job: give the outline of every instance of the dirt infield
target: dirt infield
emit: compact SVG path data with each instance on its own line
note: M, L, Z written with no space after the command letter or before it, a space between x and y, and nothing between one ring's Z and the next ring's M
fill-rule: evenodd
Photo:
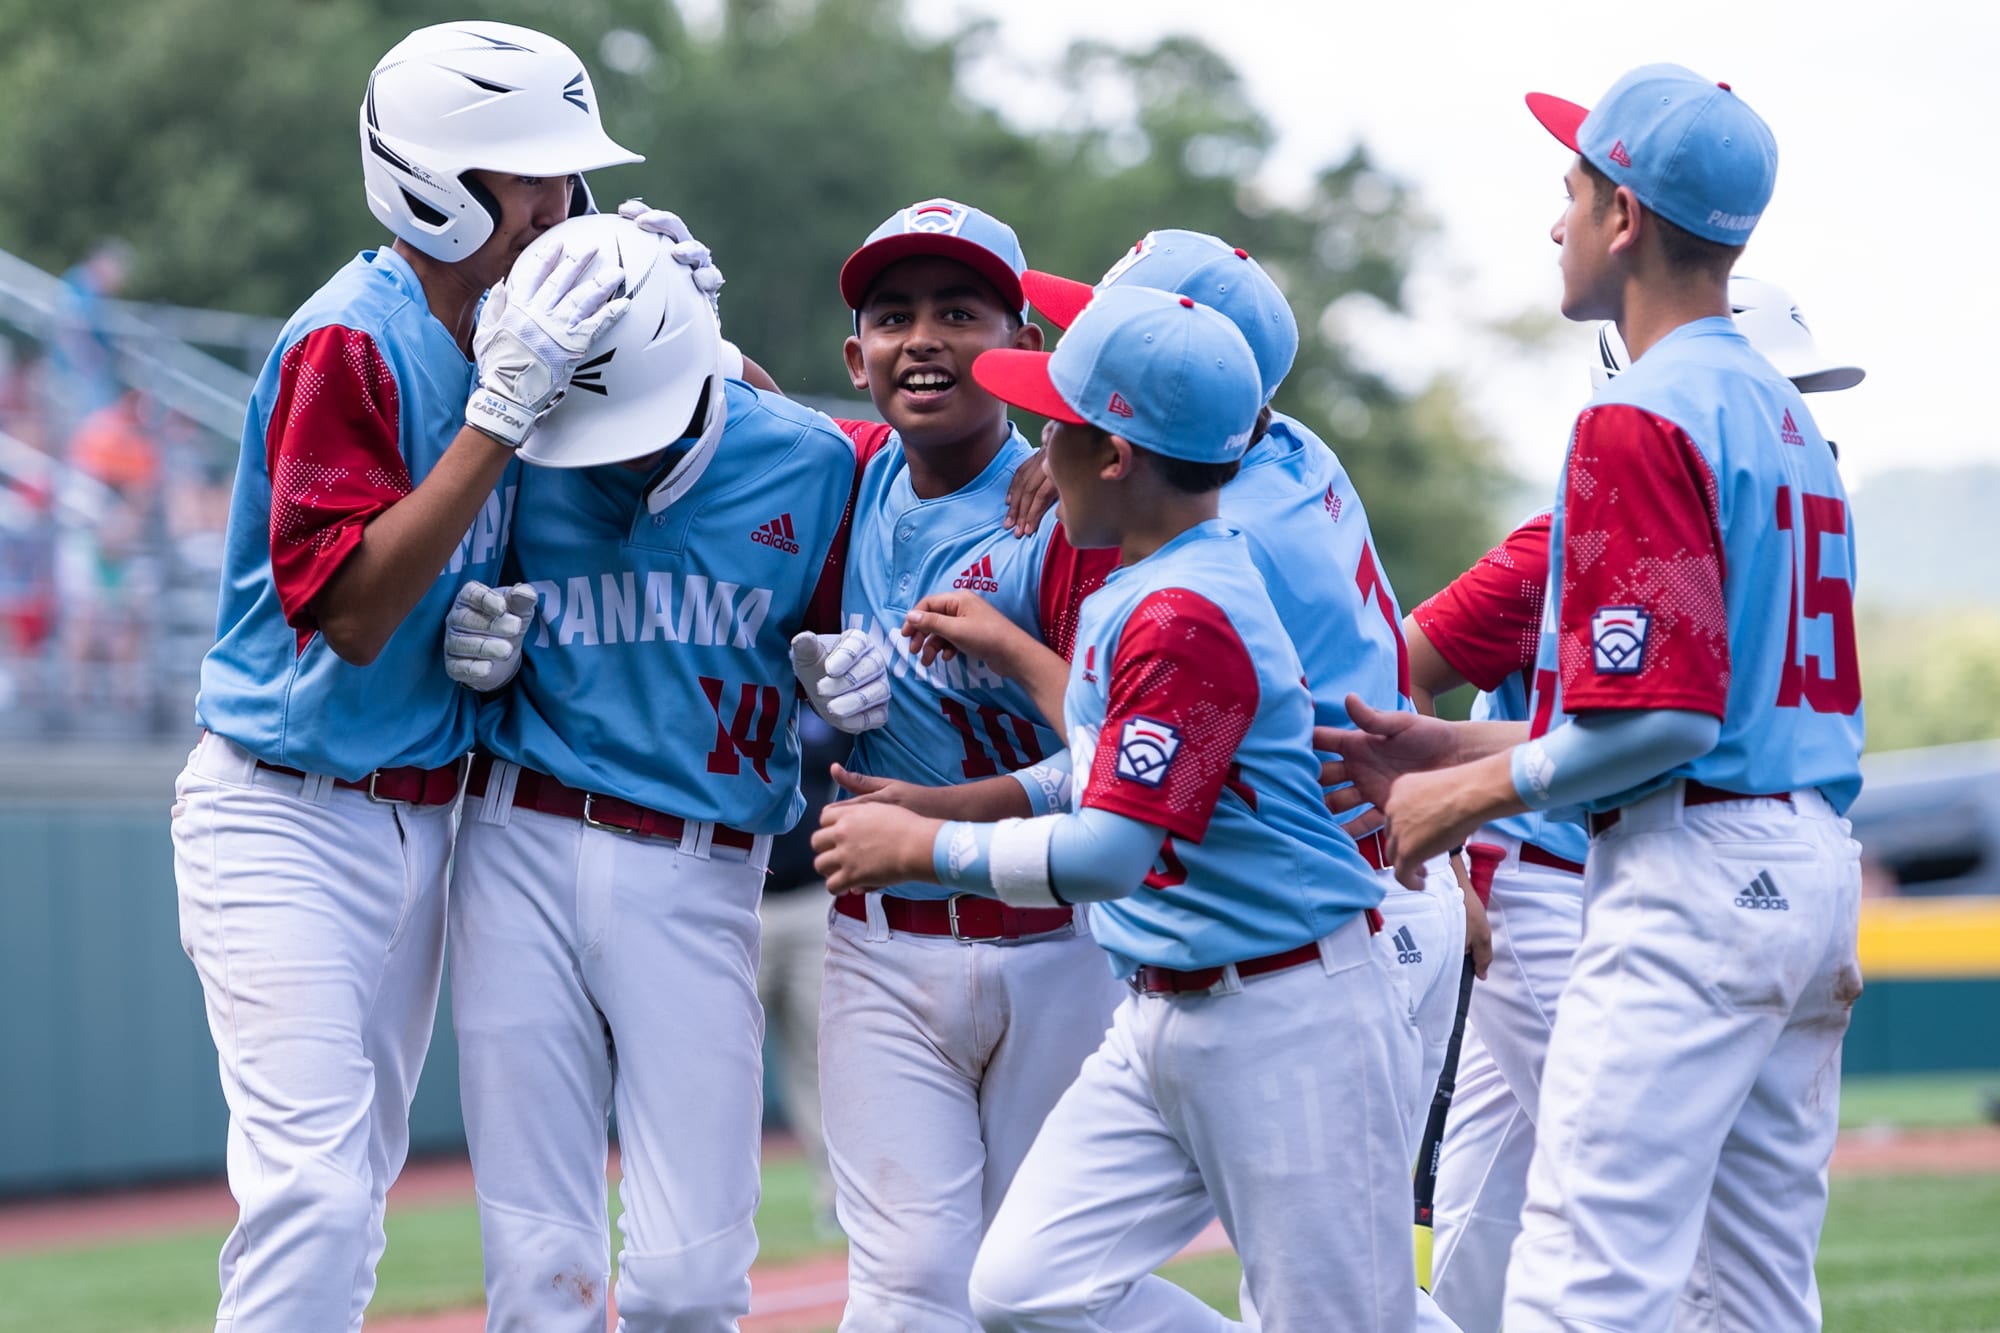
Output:
M2000 1126L1972 1126L1956 1128L1904 1129L1886 1128L1849 1131L1840 1137L1831 1167L1835 1175L1933 1174L1977 1174L2000 1173Z

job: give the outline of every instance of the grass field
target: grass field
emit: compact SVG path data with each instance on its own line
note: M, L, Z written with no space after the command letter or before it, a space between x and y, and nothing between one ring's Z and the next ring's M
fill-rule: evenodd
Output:
M1833 1333L1993 1333L2000 1328L2000 1176L1942 1175L1836 1177L1820 1263L1827 1327ZM207 1327L214 1300L214 1265L221 1234L205 1229L134 1241L0 1256L0 1333L113 1333L181 1333ZM402 1208L392 1214L374 1314L403 1313L474 1305L480 1298L477 1218L468 1204ZM1851 1081L1843 1097L1843 1122L1854 1127L1885 1124L1944 1127L1978 1124L1983 1094L2000 1076ZM767 1166L760 1224L763 1262L778 1263L830 1252L813 1234L809 1183L804 1165L787 1159ZM1183 1262L1168 1275L1226 1312L1234 1313L1238 1269L1226 1253Z

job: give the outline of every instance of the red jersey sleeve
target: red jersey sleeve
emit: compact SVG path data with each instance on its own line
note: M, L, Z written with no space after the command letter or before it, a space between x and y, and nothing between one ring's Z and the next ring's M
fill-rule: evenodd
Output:
M1107 709L1081 803L1166 828L1173 836L1200 842L1258 707L1259 683L1247 649L1220 608L1191 590L1175 588L1154 592L1138 603L1125 623L1110 671Z
M1083 601L1104 584L1105 580L1117 566L1120 558L1117 548L1079 550L1070 545L1061 523L1054 524L1043 560L1038 602L1043 642L1066 661L1072 656L1078 619Z
M1615 404L1587 409L1578 420L1566 477L1559 655L1563 707L1570 712L1636 708L1689 710L1724 717L1731 673L1723 583L1726 574L1715 478L1704 457L1678 425L1634 406Z
M366 524L414 489L399 443L398 393L394 377L369 335L338 325L314 329L285 353L266 434L267 468L271 483L270 536L272 575L288 624L303 633L318 628L310 604L360 542Z
M894 431L887 423L846 419L834 419L836 424L855 446L857 473L878 453L886 446Z
M863 462L858 457L850 483L846 504L806 611L804 628L815 633L839 633L842 629L842 608L845 562L847 557Z
M1548 573L1551 514L1543 512L1527 520L1463 574L1416 609L1412 616L1445 661L1474 687L1487 692L1499 688L1509 676L1533 666L1536 656Z

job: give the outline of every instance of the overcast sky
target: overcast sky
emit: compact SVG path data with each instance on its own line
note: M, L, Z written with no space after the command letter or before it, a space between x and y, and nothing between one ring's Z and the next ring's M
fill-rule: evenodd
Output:
M2000 459L2000 429L1980 406L2000 345L1988 322L2000 293L2000 215L1991 141L2000 124L2000 5L1921 1L1676 0L1675 4L1442 0L1370 5L1317 0L930 0L911 7L923 30L946 31L969 14L994 18L1014 71L1048 71L1068 41L1083 35L1139 47L1171 32L1193 32L1230 57L1281 136L1267 186L1295 190L1317 168L1365 141L1382 165L1415 184L1442 227L1412 289L1415 319L1360 324L1353 330L1373 364L1408 378L1447 365L1466 379L1485 424L1526 477L1554 478L1572 412L1588 391L1585 331L1527 365L1504 356L1479 325L1528 309L1553 309L1560 287L1548 230L1560 207L1566 154L1524 111L1522 94L1541 89L1590 105L1629 66L1668 59L1730 84L1772 124L1782 155L1776 195L1738 270L1791 288L1824 349L1869 371L1861 387L1809 399L1826 433L1840 442L1850 483L1892 466ZM982 97L1008 76L997 61L981 72ZM1173 226L1173 218L1135 219L1135 226Z

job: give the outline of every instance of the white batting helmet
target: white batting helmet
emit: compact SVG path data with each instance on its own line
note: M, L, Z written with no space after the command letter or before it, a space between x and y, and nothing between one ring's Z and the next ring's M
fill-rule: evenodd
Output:
M570 47L542 33L512 25L484 21L441 24L416 30L388 52L372 72L359 117L365 188L371 212L398 237L435 259L453 263L472 254L492 233L498 210L490 194L465 174L474 168L532 177L579 176L588 170L644 160L605 135L588 73Z
M671 240L610 213L570 219L537 238L516 262L515 272L526 272L552 247L596 251L599 264L615 263L624 270L629 308L593 341L563 394L519 452L524 461L561 469L629 461L658 451L692 433L696 451L706 452L719 436L724 422L723 341L713 308L695 284L691 270L670 257Z
M1728 288L1732 314L1740 330L1763 356L1802 392L1836 391L1852 387L1865 379L1864 369L1832 362L1819 349L1793 297L1775 284L1743 276L1731 276ZM1592 388L1598 389L1630 365L1630 357L1615 324L1607 322L1600 327L1592 367Z

